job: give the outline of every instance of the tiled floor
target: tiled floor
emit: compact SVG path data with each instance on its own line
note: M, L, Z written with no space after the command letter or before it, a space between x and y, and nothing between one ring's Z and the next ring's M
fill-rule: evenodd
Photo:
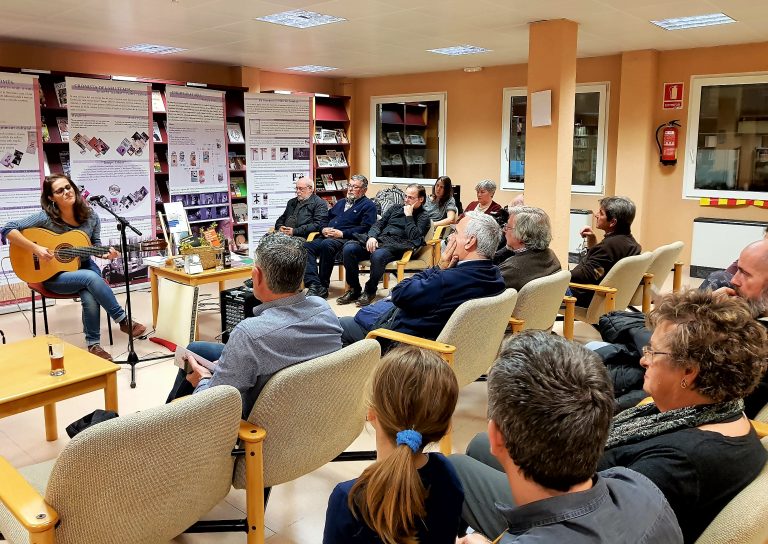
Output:
M296 543L309 544L321 542L327 498L336 483L356 477L367 466L365 462L333 463L297 480L277 487L273 490L266 513L267 538L270 543ZM0 454L15 466L20 467L55 458L69 441L64 429L69 423L98 408L103 408L103 396L99 391L58 403L59 440L52 442L45 442L42 408L0 419ZM177 370L170 359L165 361L141 363L137 369L137 388L129 388L129 371L126 367L118 372L118 395L121 414L129 413L164 402ZM476 383L462 389L454 420L454 451L462 451L474 434L485 429L485 383ZM50 328L65 335L68 342L80 346L84 345L80 322L80 304L72 301L59 301L49 309ZM0 326L9 343L31 337L31 312L0 314ZM225 500L210 513L210 518L241 517L245 507L245 492L233 490ZM174 542L189 544L219 543L224 544L245 543L244 534L188 534L176 538ZM134 318L145 324L151 323L151 304L149 286L132 291ZM202 312L200 318L200 338L210 341L220 330L220 318L217 310ZM355 306L338 306L334 299L342 294L341 282L333 282L331 290L330 306L340 315L354 315ZM115 327L115 346L104 346L117 358L124 358L128 338ZM162 353L164 349L146 340L138 340L135 347L140 357ZM374 437L371 429L366 429L350 449L374 449ZM576 335L579 340L600 339L594 329L582 323L576 323ZM203 286L204 301L219 302L214 286ZM102 323L102 336L107 344L106 324ZM228 287L236 286L240 282L232 282ZM42 328L42 315L37 319ZM383 296L387 292L382 289L378 293ZM117 297L123 303L124 294ZM554 330L561 330L558 322Z

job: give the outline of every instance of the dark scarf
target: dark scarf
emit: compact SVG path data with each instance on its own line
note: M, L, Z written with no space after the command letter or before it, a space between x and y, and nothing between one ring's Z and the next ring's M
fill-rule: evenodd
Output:
M695 428L703 425L723 422L737 417L743 412L744 404L742 398L713 404L699 405L659 412L654 403L634 407L626 410L614 417L613 423L605 449L636 443L656 436L688 428Z

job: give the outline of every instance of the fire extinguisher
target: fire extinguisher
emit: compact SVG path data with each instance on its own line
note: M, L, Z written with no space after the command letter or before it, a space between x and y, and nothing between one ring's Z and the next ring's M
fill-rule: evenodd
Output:
M656 130L656 141L659 151L661 163L666 166L677 164L678 129L681 126L677 120L673 120L668 123L660 125ZM659 138L659 132L663 129L661 141Z

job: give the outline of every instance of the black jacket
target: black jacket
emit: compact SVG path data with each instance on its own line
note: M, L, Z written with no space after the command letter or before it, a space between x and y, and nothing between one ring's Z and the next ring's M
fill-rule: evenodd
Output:
M288 201L286 208L282 215L276 220L275 227L276 232L282 226L292 227L294 230L293 235L305 238L312 232L318 232L328 224L328 203L316 194L313 194L303 201L299 201L298 198L293 198Z
M392 205L369 231L366 237L377 239L380 247L399 250L413 250L417 249L425 244L424 237L429 230L431 222L430 216L422 206L416 209L411 217L404 215L404 205Z

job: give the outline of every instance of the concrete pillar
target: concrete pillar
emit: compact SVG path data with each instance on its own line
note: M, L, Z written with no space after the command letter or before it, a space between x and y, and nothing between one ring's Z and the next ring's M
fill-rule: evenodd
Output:
M636 217L632 227L633 235L642 244L644 225L650 215L650 204L647 196L651 178L652 158L658 155L654 137L655 126L654 115L656 108L660 107L661 93L657 80L658 52L649 50L622 53L620 96L618 119L618 127L615 195L629 197L637 206Z
M552 20L532 23L529 29L529 54L527 84L528 96L526 139L525 187L524 194L526 204L543 208L550 215L553 231L553 240L551 246L563 265L567 266L568 237L570 217L571 187L576 74L576 55L578 24L568 20ZM552 95L551 126L532 127L532 93L551 89Z

